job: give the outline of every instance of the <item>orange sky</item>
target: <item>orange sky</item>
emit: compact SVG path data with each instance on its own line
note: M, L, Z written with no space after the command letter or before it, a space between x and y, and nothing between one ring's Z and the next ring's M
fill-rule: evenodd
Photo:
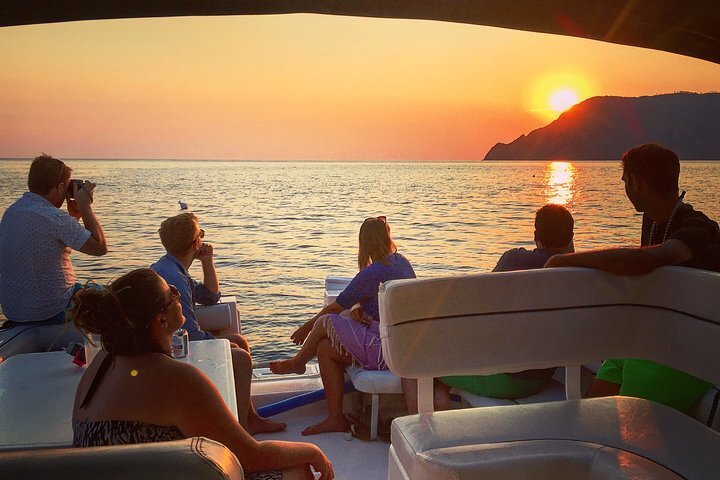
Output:
M576 89L581 99L596 95L638 96L677 91L720 91L720 65L665 53L576 39L441 22L302 15L178 18L84 22L0 28L0 157L33 157L42 151L62 158L141 158L355 160L480 160L496 141L508 142L549 122L554 114L546 104L554 91L562 87Z

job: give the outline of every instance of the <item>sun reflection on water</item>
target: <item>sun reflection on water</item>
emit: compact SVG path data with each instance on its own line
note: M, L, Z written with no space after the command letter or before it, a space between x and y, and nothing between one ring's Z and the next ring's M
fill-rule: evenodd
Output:
M575 191L574 178L575 168L570 162L550 162L546 168L545 175L547 184L546 193L548 203L566 205L573 199Z

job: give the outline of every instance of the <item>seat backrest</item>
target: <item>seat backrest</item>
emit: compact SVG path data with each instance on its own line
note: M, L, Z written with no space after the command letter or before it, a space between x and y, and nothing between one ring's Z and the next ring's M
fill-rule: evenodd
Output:
M47 479L70 480L130 480L150 478L156 480L174 480L180 478L191 478L197 480L244 480L243 470L234 454L220 443L201 437L197 437L177 441L90 448L68 448L6 452L0 455L0 477L4 480L43 480Z
M645 276L618 276L591 269L573 268L535 270L416 280L398 280L385 283L380 290L380 326L384 359L392 371L402 377L420 379L424 389L420 399L426 410L433 408L427 379L444 375L487 374L557 366L576 366L606 358L641 358L666 364L720 385L720 286L720 274L678 267L662 267Z

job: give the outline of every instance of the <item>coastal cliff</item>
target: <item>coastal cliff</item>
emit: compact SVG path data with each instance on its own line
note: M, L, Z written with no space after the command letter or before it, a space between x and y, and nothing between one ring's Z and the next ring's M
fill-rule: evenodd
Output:
M720 93L675 93L662 95L639 97L593 97L574 106L548 125L521 136L509 144L499 143L492 147L485 157L486 160L618 160L626 150L635 145L643 143L659 143L675 151L682 160L720 160Z

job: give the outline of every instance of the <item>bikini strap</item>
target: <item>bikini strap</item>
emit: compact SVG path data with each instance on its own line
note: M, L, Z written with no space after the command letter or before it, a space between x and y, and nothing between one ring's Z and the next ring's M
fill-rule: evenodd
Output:
M102 361L91 383L89 388L84 397L79 407L81 409L88 404L98 387L105 374L113 361L113 357L108 354Z

